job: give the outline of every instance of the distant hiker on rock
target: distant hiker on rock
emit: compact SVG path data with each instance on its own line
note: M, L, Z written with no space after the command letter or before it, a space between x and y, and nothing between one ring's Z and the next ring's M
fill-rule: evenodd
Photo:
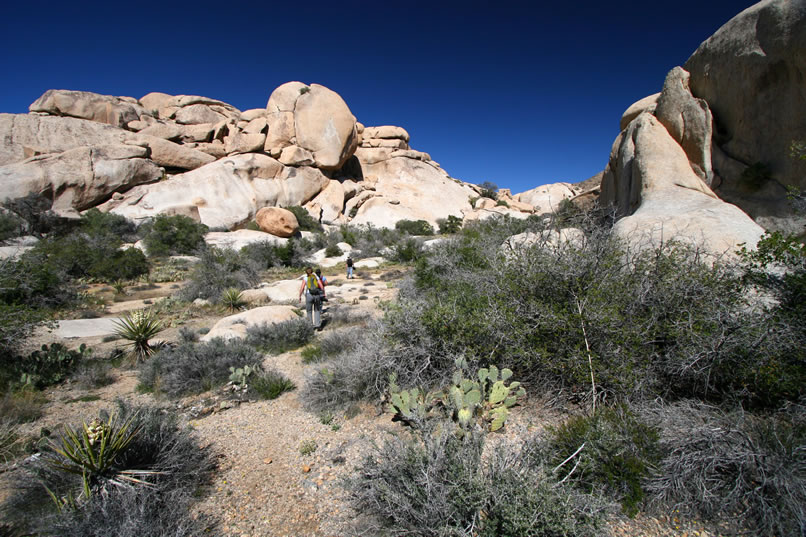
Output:
M347 271L347 278L352 280L353 276L353 259L349 255L346 261Z
M313 273L312 267L306 267L306 274L303 280L299 293L299 301L301 301L304 292L306 299L306 305L307 319L312 322L314 329L321 330L322 297L324 293L323 286L317 275Z

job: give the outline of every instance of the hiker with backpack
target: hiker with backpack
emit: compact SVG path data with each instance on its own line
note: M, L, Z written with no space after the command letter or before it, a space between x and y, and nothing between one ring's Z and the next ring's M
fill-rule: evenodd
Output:
M347 261L346 259L347 275L347 279L352 279L353 277L353 260L351 256L348 256Z
M306 305L307 319L312 322L313 327L318 330L321 330L321 322L322 300L324 293L324 287L318 276L313 273L312 267L305 267L306 274L303 278L302 284L299 293L299 301L301 301L304 292L306 299Z

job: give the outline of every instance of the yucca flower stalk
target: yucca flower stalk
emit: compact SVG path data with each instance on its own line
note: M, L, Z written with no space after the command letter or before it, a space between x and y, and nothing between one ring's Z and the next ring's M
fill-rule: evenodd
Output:
M164 329L161 322L151 310L139 310L129 314L115 322L117 335L129 341L129 345L131 348L131 357L135 363L139 362L151 356L155 351L155 347L148 342L151 339Z
M120 457L140 431L139 427L131 427L136 415L131 417L121 425L117 425L117 415L113 415L105 422L95 417L89 424L83 422L81 427L75 429L66 425L59 443L51 443L52 450L62 457L47 459L48 464L58 470L82 476L82 490L78 497L73 499L72 493L60 501L49 488L48 493L60 509L67 507L76 507L80 502L88 499L93 492L101 490L108 484L116 486L151 485L141 477L162 473L154 471L117 468Z

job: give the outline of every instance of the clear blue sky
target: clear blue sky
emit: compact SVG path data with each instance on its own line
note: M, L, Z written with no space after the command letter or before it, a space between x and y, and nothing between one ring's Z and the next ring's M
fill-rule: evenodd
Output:
M518 192L546 183L583 180L604 168L623 110L635 101L660 90L667 70L684 63L697 46L733 16L754 3L749 0L676 0L672 2L622 1L496 2L347 1L219 2L195 1L153 3L146 0L139 2L7 2L0 21L0 74L0 112L21 113L48 88L71 89L138 98L151 91L203 95L225 101L243 110L265 106L272 89L290 80L322 84L339 93L364 125L399 125L410 131L412 148L430 153L452 176L474 183L490 181Z

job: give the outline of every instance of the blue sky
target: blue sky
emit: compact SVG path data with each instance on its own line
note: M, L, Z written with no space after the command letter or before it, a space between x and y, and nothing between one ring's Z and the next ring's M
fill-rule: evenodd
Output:
M660 91L667 71L684 63L698 45L733 16L754 3L746 0L678 0L666 3L629 1L523 2L334 1L274 2L143 2L15 2L5 7L0 26L1 67L0 112L21 113L47 89L55 88L140 97L151 91L203 95L225 101L241 109L264 107L273 88L292 80L322 84L339 93L364 125L399 125L410 131L412 148L430 153L452 176L474 183L490 181L519 193L545 183L582 181L605 167L623 109L642 97Z

